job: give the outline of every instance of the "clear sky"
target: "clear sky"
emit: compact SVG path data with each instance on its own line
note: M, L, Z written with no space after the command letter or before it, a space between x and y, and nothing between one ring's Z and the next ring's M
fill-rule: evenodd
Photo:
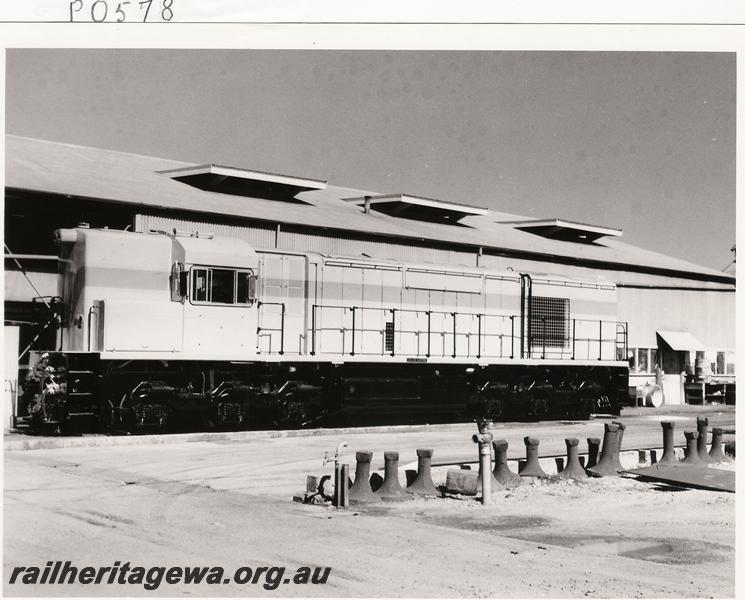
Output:
M501 211L537 217L558 217L624 229L624 241L716 269L728 265L735 238L735 54L712 53L655 53L372 51L8 50L6 69L6 132L202 163L206 162L328 180L332 184L390 193L400 192L489 207Z

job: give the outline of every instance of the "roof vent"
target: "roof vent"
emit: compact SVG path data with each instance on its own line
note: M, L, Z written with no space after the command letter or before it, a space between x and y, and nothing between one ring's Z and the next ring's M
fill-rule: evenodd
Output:
M247 170L210 164L160 171L160 173L202 190L239 196L306 204L313 203L295 198L301 192L326 189L327 185L325 181L300 178L264 172Z
M391 195L368 196L343 199L347 202L364 207L364 212L375 211L395 217L404 218L427 222L440 223L459 225L458 221L466 216L479 215L484 215L488 214L488 209L432 199L402 194L395 194Z
M622 236L622 230L599 226L590 225L556 218L558 219L539 219L515 221L499 221L503 225L509 225L515 228L547 238L556 240L590 244L603 237L609 236L618 237Z

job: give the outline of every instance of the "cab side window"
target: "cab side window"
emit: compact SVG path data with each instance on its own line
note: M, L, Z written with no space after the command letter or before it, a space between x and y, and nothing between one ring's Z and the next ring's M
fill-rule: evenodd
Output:
M240 270L220 268L194 267L191 272L192 284L192 293L190 299L192 303L208 303L226 305L252 305L256 300L256 277L251 270Z
M208 302L208 296L207 292L208 286L208 269L193 269L192 274L192 292L191 299L195 302Z
M214 303L225 304L231 304L235 303L234 297L234 293L236 274L235 270L219 269L211 269L210 296L209 301Z

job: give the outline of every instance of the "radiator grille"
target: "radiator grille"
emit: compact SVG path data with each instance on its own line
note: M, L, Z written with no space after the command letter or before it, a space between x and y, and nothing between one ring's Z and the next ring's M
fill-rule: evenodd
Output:
M394 323L392 322L385 322L385 353L393 353L394 349L394 334L395 336Z
M530 333L533 347L560 348L568 347L570 340L569 326L570 322L570 304L569 299L548 297L533 296L531 300L531 314Z

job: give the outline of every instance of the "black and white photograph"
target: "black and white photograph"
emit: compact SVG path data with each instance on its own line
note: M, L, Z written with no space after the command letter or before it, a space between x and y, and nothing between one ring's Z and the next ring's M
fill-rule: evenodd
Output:
M601 49L531 46L384 48L372 47L7 47L4 56L4 353L3 596L15 597L735 598L736 230L737 52L678 44Z

